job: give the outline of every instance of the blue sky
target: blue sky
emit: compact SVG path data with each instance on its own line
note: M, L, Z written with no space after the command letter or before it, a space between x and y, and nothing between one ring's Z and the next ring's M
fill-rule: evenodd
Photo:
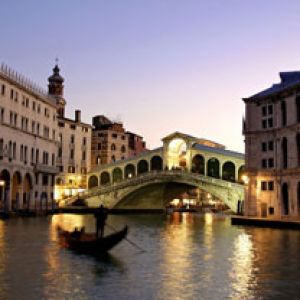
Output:
M278 72L300 69L299 13L300 1L243 1L239 0L207 1L122 0L116 1L85 1L69 0L35 1L31 0L21 1L2 1L0 8L0 60L45 87L56 57L58 56L62 74L65 78L65 97L67 101L67 116L73 116L74 109L81 108L84 121L89 122L94 114L103 114L114 119L121 119L127 129L142 134L151 148L161 145L160 138L174 131L180 131L217 141L234 150L244 151L242 129L243 103L241 99L257 92L279 81Z

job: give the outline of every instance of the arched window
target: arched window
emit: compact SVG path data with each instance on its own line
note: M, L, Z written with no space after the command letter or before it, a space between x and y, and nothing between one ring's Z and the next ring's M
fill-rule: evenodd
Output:
M99 150L101 150L102 146L101 143L98 143L97 148Z
M126 147L123 145L122 144L121 151L123 153L127 152L126 151Z
M138 174L140 174L148 172L149 167L148 166L148 162L146 160L142 160L138 162Z
M90 189L98 186L98 180L97 176L93 175L90 177L89 176L88 184L88 188Z
M296 115L297 119L297 122L300 122L300 96L297 96L296 101L296 109L297 117Z
M111 144L111 150L114 151L116 150L116 146L113 142L113 144Z
M135 176L135 166L132 164L128 164L127 166L126 164L125 171L125 178L131 178Z
M282 212L284 215L288 215L289 213L289 196L288 187L287 183L284 183L282 186Z
M297 166L300 166L300 134L299 132L296 136L296 140L297 152Z
M110 183L110 175L109 173L105 171L106 172L102 172L100 176L100 181L101 185L104 185Z
M123 177L122 172L123 171L119 168L115 168L113 171L112 175L113 179L113 182L118 182L122 181L122 175Z
M220 177L219 173L219 169L220 165L218 159L214 158L212 158L208 160L207 165L207 176L212 176L210 177L218 178Z
M246 183L243 181L243 175L245 175L245 167L243 164L238 170L238 182L242 184Z
M233 182L235 182L235 164L229 161L227 162L225 162L222 167L222 179L225 180Z
M285 170L288 166L288 148L287 139L285 136L282 140L282 165Z
M204 175L205 173L205 161L203 156L198 154L194 156L192 160L192 172L197 173Z
M287 122L287 114L286 103L287 102L283 101L281 103L281 116L282 126L286 126Z
M300 215L300 182L298 182L297 187L297 201L298 215Z
M158 171L163 169L163 162L161 157L159 156L153 156L151 159L151 170L153 170Z

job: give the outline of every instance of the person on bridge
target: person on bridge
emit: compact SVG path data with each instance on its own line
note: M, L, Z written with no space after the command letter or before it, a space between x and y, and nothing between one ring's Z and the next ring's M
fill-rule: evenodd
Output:
M103 237L104 235L104 229L108 213L106 208L101 204L94 215L96 219L96 238L98 239ZM100 232L100 238L99 235L99 230Z

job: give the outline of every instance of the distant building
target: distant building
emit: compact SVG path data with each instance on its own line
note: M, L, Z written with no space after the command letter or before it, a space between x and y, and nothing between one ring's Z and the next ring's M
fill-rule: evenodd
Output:
M92 169L97 166L111 163L119 160L123 160L140 153L145 151L145 142L143 142L143 138L140 136L130 132L126 132L124 128L122 123L117 122L113 122L103 115L93 117L92 145L91 164Z
M271 217L277 217L286 216L291 217L300 215L300 72L282 72L280 75L281 82L251 97L243 99L246 106L246 115L244 127L244 131L246 148L246 170L248 177L248 183L245 201L245 213L250 216Z

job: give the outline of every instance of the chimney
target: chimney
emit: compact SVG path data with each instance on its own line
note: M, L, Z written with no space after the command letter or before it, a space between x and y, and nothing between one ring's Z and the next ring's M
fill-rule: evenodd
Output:
M80 123L81 121L81 111L79 110L75 110L75 121L76 123Z

